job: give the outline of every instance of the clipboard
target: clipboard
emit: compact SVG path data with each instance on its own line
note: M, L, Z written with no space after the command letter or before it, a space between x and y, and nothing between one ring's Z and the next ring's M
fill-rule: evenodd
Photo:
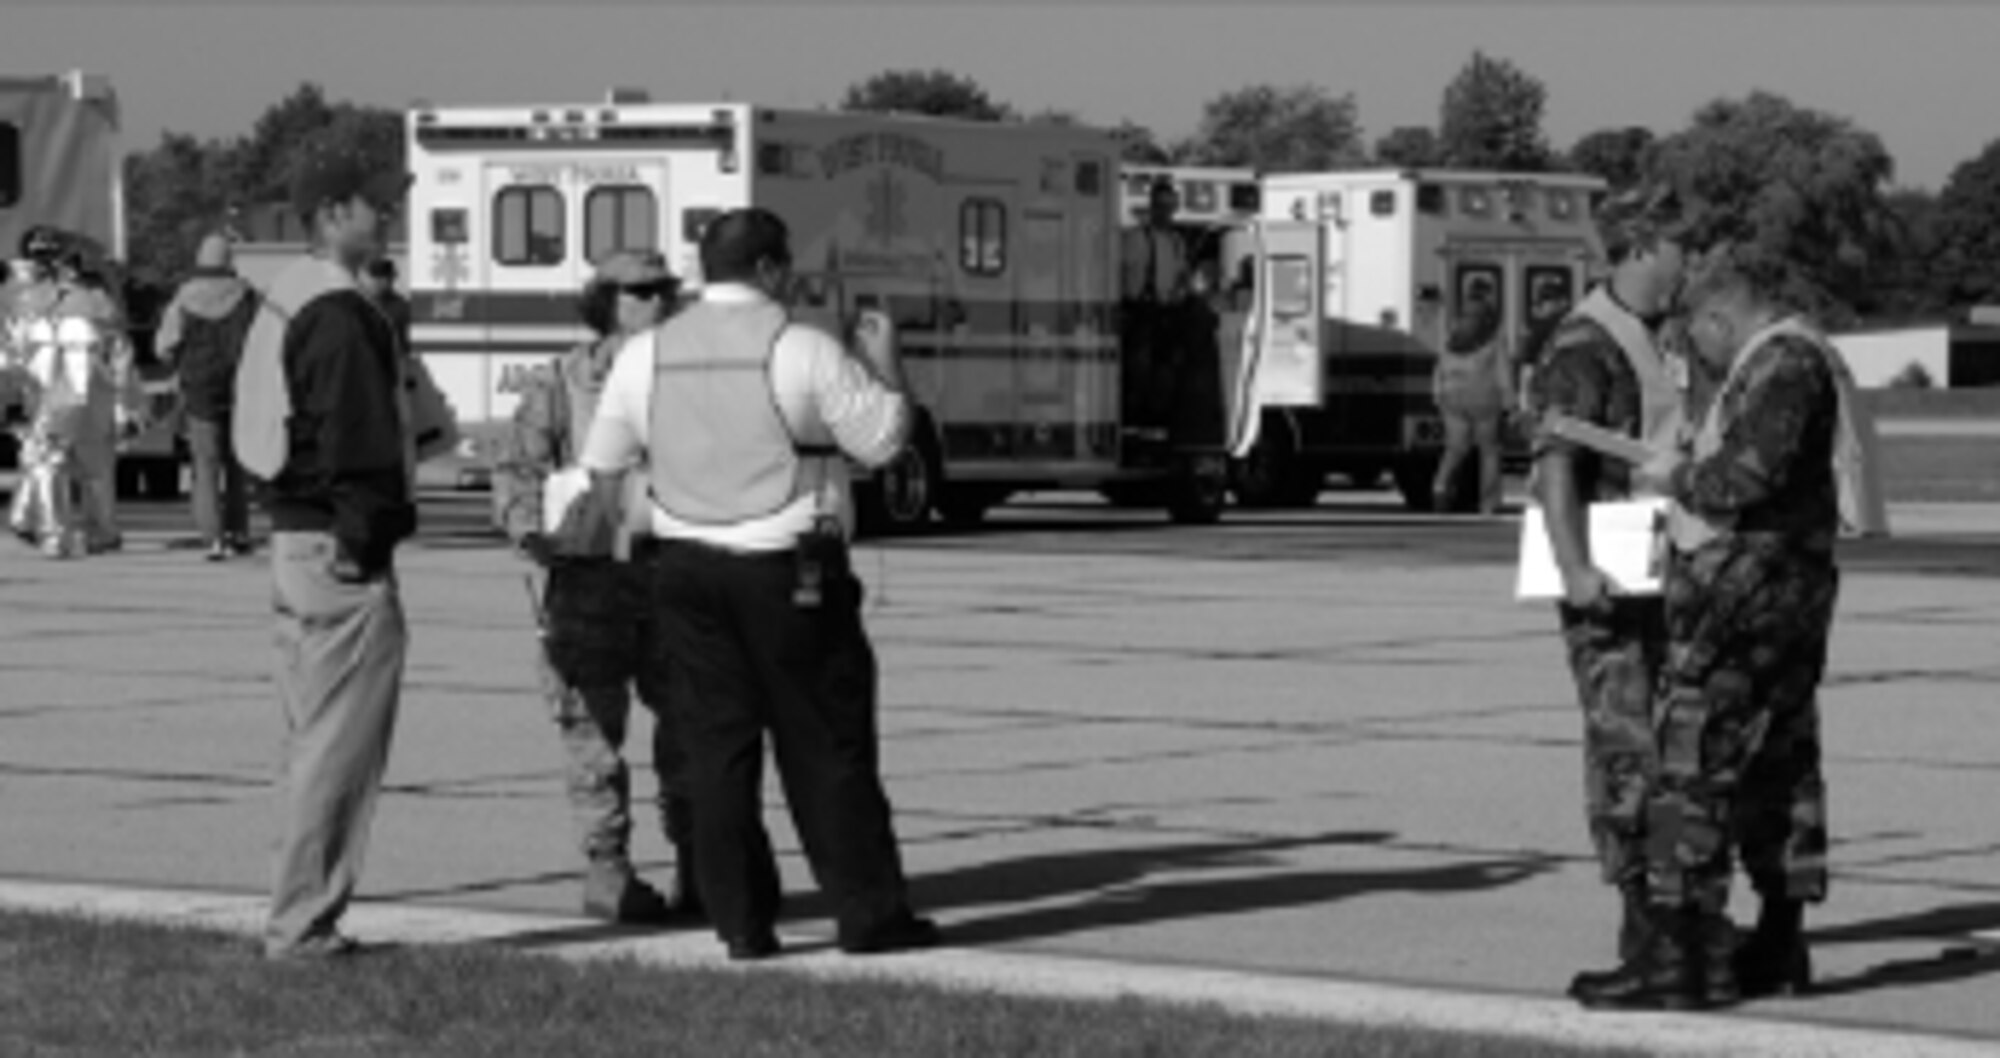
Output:
M1667 531L1670 501L1663 497L1648 497L1629 500L1593 503L1588 506L1589 549L1593 563L1611 580L1615 593L1622 596L1657 596L1662 593L1669 540ZM1531 504L1523 514L1515 594L1518 602L1562 599L1566 593L1541 508Z
M1553 436L1589 449L1599 454L1637 465L1645 463L1656 454L1652 447L1641 441L1570 416L1551 413L1543 418L1540 425L1542 430Z

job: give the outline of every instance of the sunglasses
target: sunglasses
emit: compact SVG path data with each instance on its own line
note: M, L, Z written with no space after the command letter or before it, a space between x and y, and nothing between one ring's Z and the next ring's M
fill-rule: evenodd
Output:
M668 296L675 290L675 284L663 281L652 281L635 284L617 284L616 289L621 293L645 300L658 300Z

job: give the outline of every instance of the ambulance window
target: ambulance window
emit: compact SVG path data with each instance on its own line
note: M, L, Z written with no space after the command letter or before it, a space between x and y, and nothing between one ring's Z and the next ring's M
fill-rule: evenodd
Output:
M998 276L1006 270L1006 216L1004 204L991 199L975 198L964 202L961 208L961 257L963 270L973 275Z
M1216 184L1209 181L1190 181L1185 184L1185 196L1184 207L1189 213L1211 214L1216 211L1218 198Z
M1447 209L1445 192L1441 186L1433 184L1425 184L1418 187L1417 207L1420 212L1431 215L1444 215Z
M1078 194L1088 197L1095 197L1100 194L1102 187L1102 166L1096 161L1088 161L1079 164L1076 170L1075 186Z
M1370 211L1373 216L1384 217L1393 216L1396 208L1396 195L1394 191L1385 189L1373 192L1370 197Z
M649 251L658 248L656 200L652 191L646 187L605 185L593 188L585 198L585 254L588 261L594 265L620 250Z
M0 122L0 208L11 208L19 202L22 190L19 128L12 123Z
M1554 219L1567 221L1573 218L1575 210L1575 201L1571 193L1565 190L1552 190L1547 193L1547 201L1550 214Z
M465 209L434 209L431 214L431 236L433 244L442 245L458 245L469 241L468 216Z
M1260 207L1260 196L1258 188L1254 183L1238 183L1231 185L1229 193L1229 209L1234 212L1249 214L1254 214Z
M565 239L564 197L557 189L544 186L516 186L501 191L494 199L494 258L499 264L524 266L547 266L560 264L566 256Z

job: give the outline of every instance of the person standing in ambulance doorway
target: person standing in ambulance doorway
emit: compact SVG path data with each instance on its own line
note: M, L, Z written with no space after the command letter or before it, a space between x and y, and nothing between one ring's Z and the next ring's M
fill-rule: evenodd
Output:
M1622 894L1623 919L1618 948L1622 957L1639 951L1645 938L1647 896L1641 799L1657 761L1652 707L1653 689L1665 648L1664 610L1659 597L1617 596L1605 575L1593 564L1587 530L1588 505L1640 495L1627 465L1561 439L1538 425L1532 436L1531 494L1544 512L1551 545L1566 587L1556 612L1584 718L1584 809L1602 878ZM1590 291L1555 330L1531 380L1528 401L1531 418L1562 415L1650 443L1671 445L1684 423L1684 394L1673 365L1658 345L1658 328L1677 303L1684 272L1680 203L1671 190L1641 188L1608 202L1599 220L1611 266L1607 281ZM1572 981L1571 995L1593 986L1593 974Z
M1191 280L1187 249L1174 222L1181 203L1172 180L1162 176L1151 185L1146 214L1141 224L1125 228L1121 238L1121 345L1134 369L1125 372L1121 383L1127 421L1149 428L1162 428L1172 419L1172 404Z
M538 673L567 758L565 784L586 863L583 909L590 916L618 923L667 925L699 914L685 762L668 713L668 655L658 649L648 578L630 562L628 533L618 532L611 541L591 540L589 503L601 498L615 501L609 517L622 524L633 506L646 513L625 485L589 493L570 507L577 532L549 532L549 523L566 521L544 505L550 476L577 463L616 354L628 338L657 326L673 309L679 285L657 253L618 252L602 262L580 296L580 315L598 337L529 375L496 462L495 497L497 519L520 553L547 570L540 608L546 618ZM630 773L622 753L635 694L653 717L652 752L664 832L676 856L671 897L639 879L630 858Z
M852 352L829 334L787 319L792 256L785 223L770 211L746 208L715 218L701 235L702 297L664 325L629 341L614 364L582 461L593 474L620 474L644 459L652 535L634 544L649 569L660 634L657 647L677 667L675 715L690 761L698 889L731 959L765 959L781 950L774 928L783 890L759 803L767 733L807 861L835 911L838 947L854 954L933 946L941 939L936 923L913 914L879 763L876 660L861 617L863 589L847 554L854 519L847 460L875 468L888 464L905 442L912 416L901 365L880 315L864 314L857 331L866 353Z
M251 552L248 488L244 472L236 460L230 440L235 375L245 341L261 305L261 296L234 272L230 241L221 234L210 234L199 245L195 269L164 312L155 345L162 360L176 370L185 416L185 428L192 460L192 513L211 562Z

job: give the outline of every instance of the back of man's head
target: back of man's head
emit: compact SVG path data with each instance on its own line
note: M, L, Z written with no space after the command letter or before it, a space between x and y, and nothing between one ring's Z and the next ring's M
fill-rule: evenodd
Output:
M790 264L789 232L783 220L769 210L753 207L724 213L709 223L702 234L699 251L704 282L756 282L759 278L758 266L766 261L781 265Z

